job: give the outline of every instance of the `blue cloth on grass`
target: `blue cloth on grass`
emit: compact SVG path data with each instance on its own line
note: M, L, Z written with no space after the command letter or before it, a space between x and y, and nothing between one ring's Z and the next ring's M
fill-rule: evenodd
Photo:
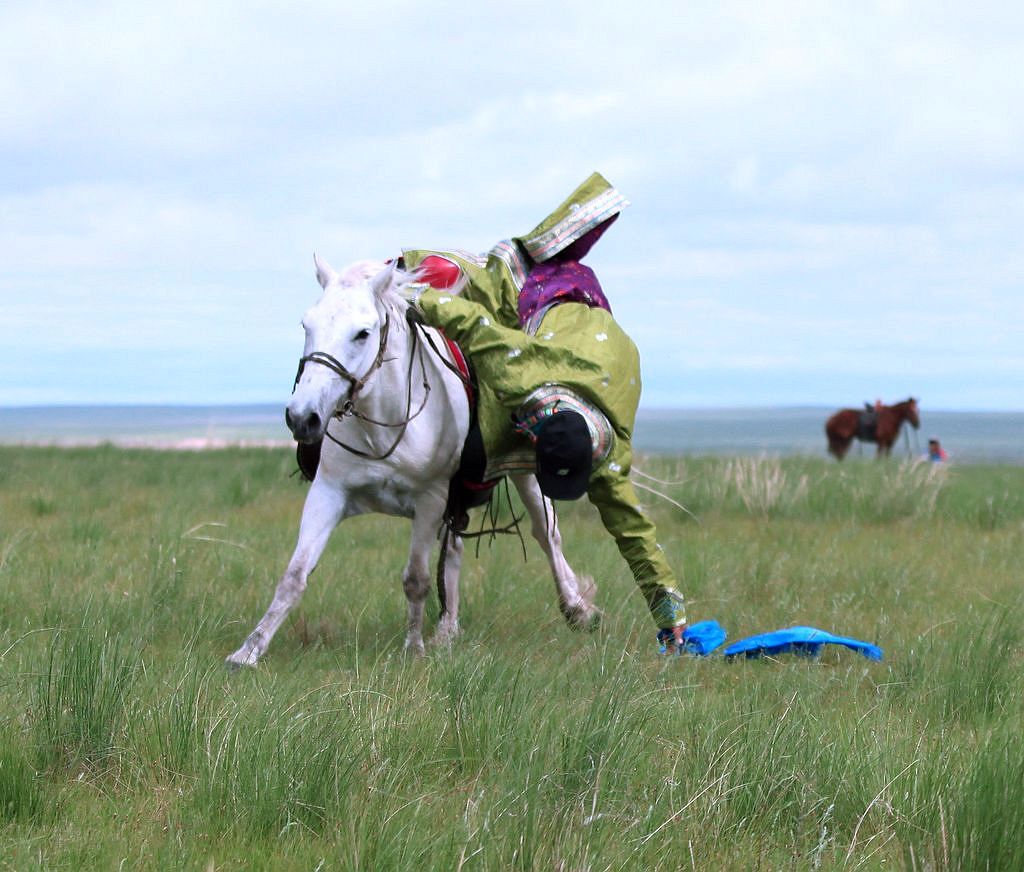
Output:
M723 653L725 657L732 657L742 653L751 658L769 654L786 653L791 652L802 656L815 657L819 655L824 644L838 644L859 652L871 660L882 660L882 649L872 644L851 638L838 636L817 628L802 626L792 627L749 637L738 641L727 647Z
M683 634L684 645L690 653L701 656L706 656L721 645L727 637L725 630L714 620L705 620L687 627Z
M687 652L697 656L706 656L721 645L726 638L726 631L715 620L707 620L688 626L683 632L683 647ZM661 654L667 653L667 643L671 638L672 630L663 630L658 633ZM675 653L682 654L681 650Z

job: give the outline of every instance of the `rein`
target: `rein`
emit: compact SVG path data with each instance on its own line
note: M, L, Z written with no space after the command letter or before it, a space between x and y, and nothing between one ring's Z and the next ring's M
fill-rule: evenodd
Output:
M424 336L432 351L439 361L458 378L463 385L469 395L472 396L473 388L471 379L465 375L459 367L449 361L441 351L435 344L432 337L424 330ZM416 327L422 329L421 325L417 324Z
M905 440L905 444L908 458L920 455L920 448L917 431L917 428L913 428L908 421L901 423ZM913 450L911 449L910 438L910 430L913 429L913 436L914 446Z
M899 426L903 433L908 458L915 456L920 454L920 448L917 432L917 428L912 425L910 421L910 412L912 408L912 401L904 401L895 405L890 408L898 411L900 415L900 421ZM909 430L914 429L914 450L911 449Z
M512 520L503 527L498 527L498 515L499 507L495 503L501 499L494 492L486 503L479 530L476 533L458 529L452 517L446 515L438 532L440 548L435 580L441 616L447 611L445 576L449 546L453 538L470 539L477 539L476 557L479 557L480 540L487 535L493 540L500 534L509 534L518 536L523 552L524 561L528 559L522 532L519 525L524 515L517 515L511 500L507 478L503 478L496 488L504 484L506 501ZM544 502L545 524L549 523L547 517L547 503ZM490 527L485 529L486 523L490 523Z

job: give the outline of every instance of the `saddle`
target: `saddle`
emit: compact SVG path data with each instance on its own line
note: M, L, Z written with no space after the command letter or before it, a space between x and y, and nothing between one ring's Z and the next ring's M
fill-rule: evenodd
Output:
M867 407L863 411L859 411L858 414L856 438L861 441L876 442L878 414L873 407Z

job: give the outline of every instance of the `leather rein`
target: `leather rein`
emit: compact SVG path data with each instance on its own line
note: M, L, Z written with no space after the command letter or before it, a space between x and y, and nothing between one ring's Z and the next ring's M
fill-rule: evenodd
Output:
M397 422L378 421L359 411L355 404L359 394L373 374L387 361L385 357L390 329L390 314L386 314L380 333L380 340L376 356L366 372L361 376L354 375L335 357L326 352L315 351L301 358L293 387L293 393L307 363L316 363L326 367L352 384L347 399L335 412L333 417L340 419L351 417L372 425L388 428L398 428L399 432L390 447L382 454L373 454L346 444L329 432L329 425L324 434L335 443L347 451L364 459L381 460L388 458L395 450L404 436L409 423L422 413L428 400L431 387L428 381L422 348L419 344L419 332L416 328L410 331L412 339L407 372L407 386L406 407L403 419ZM423 390L423 397L416 411L412 413L412 376L414 363L419 358Z

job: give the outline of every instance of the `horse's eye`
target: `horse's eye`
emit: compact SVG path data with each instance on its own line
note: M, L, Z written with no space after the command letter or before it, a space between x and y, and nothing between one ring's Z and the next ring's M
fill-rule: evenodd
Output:
M355 337L355 341L361 342L365 341L369 336L371 332L367 329L363 329L358 332Z

